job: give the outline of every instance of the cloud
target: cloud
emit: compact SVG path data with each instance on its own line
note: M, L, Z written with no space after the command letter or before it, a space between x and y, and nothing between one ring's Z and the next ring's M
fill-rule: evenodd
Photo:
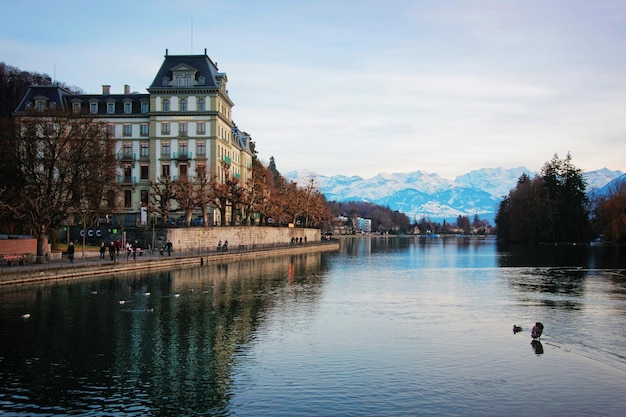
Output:
M563 155L572 150L573 160L588 169L607 168L625 170L622 145L626 127L623 115L626 80L626 56L622 53L626 22L626 3L607 0L592 2L577 0L450 1L425 2L368 0L337 2L265 2L262 6L247 0L227 2L195 0L171 9L169 3L134 3L121 14L114 10L122 2L90 5L74 2L62 12L44 2L12 2L7 12L20 14L40 4L47 16L33 16L31 30L23 32L14 21L0 29L0 45L9 65L40 72L57 73L57 79L97 94L101 84L111 84L114 91L129 83L133 90L144 92L160 67L166 47L172 54L201 53L206 46L209 55L228 76L234 121L253 136L262 159L274 155L282 172L304 167L322 174L373 175L381 171L406 172L420 169L450 178L479 167L516 167L524 164L535 171L556 152ZM73 23L71 31L61 33L49 24L62 18ZM106 30L96 30L101 21L107 22Z

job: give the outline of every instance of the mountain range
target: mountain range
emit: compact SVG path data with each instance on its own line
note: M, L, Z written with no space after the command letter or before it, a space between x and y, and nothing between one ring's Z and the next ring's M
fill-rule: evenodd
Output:
M407 173L382 173L370 178L340 175L329 176L319 175L310 171L292 171L284 176L290 181L294 181L301 186L307 186L312 179L314 186L324 194L327 200L340 202L351 201L365 201L388 207L406 214L411 220L419 221L423 216L434 221L455 221L459 215L472 217L477 215L493 224L499 203L515 186L523 172L532 177L538 174L521 166L513 169L497 168L483 168L458 176L453 180L445 179L437 174L418 171ZM583 173L587 186L587 193L606 194L615 182L626 181L626 175L621 171L615 171L605 168Z

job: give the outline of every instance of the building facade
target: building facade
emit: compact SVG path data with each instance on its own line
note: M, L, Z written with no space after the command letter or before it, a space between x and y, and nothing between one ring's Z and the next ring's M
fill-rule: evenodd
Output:
M123 94L112 94L110 85L103 85L101 94L76 94L57 86L31 86L15 112L18 116L27 112L50 109L61 109L89 115L106 123L109 136L114 138L118 172L117 179L124 214L137 214L137 222L145 221L144 214L151 195L151 183L168 176L171 180L186 178L192 181L204 173L210 178L217 177L218 181L224 181L227 176L238 178L243 186L248 183L251 173L253 153L250 147L251 136L238 128L232 120L232 109L234 105L228 94L226 73L219 72L216 64L206 54L200 55L169 55L167 49L164 60L146 94L132 92L129 86L125 84ZM219 212L212 212L210 216L213 223L219 223ZM174 204L173 213L178 209Z

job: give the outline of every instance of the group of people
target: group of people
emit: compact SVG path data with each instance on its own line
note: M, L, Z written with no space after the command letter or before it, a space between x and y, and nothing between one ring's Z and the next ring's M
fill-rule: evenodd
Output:
M101 242L99 250L100 260L104 260L107 252L107 249L111 261L114 261L120 257L120 253L123 247L122 243L119 239L115 241L111 241L109 245L106 245L105 242ZM131 256L135 260L139 249L138 239L133 240L135 241L128 241L124 247L126 254L126 260L129 260ZM170 240L160 248L160 255L164 256L165 251L169 257L173 251L173 246ZM67 254L68 260L73 263L75 256L75 248L74 243L70 241L68 245ZM223 246L227 247L227 242L225 242Z
M108 248L108 253L111 261L115 261L116 258L119 258L122 247L122 243L119 239L115 241L111 241L109 245L105 245L105 242L101 242L100 247L100 259L104 260ZM132 244L129 240L125 246L127 261L132 254L134 260L136 257L136 251L138 247L138 243L136 239Z
M160 248L159 252L161 256L164 256L164 252L167 252L168 256L171 256L171 252L173 251L173 246L171 242L171 241L168 240L166 244Z
M221 240L218 243L217 248L217 252L224 252L228 250L228 240L225 240L223 244Z
M299 244L305 243L307 242L307 237L305 236L304 238L300 237L301 238L292 237L291 240L291 245Z

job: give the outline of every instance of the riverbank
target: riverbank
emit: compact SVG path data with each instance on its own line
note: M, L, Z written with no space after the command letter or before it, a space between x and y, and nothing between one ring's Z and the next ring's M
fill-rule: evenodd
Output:
M55 259L45 264L36 264L16 266L5 266L0 269L0 285L11 285L59 279L78 278L99 275L106 275L137 271L146 271L163 269L196 267L208 264L226 263L277 256L314 252L334 251L339 249L339 243L335 240L329 241L308 242L304 244L280 244L237 247L226 252L192 251L173 252L169 257L166 252L162 256L158 252L152 253L146 252L139 256L126 258L125 255L111 261L107 253L104 260L100 259L99 254L86 253L81 259L78 253L77 258L73 263L66 259Z

